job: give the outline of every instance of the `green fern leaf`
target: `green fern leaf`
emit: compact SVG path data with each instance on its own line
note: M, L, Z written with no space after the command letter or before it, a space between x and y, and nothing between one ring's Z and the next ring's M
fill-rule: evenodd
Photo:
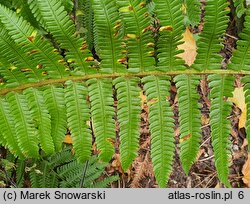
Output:
M140 89L138 86L139 78L129 78L131 79L121 77L116 79L115 78L114 83L117 90L118 107L117 118L118 116L118 121L120 125L120 156L122 167L125 171L128 169L134 159L136 158L139 140L140 120L141 107L137 105L140 104Z
M247 110L246 127L246 134L248 142L249 142L250 142L250 78L249 76L245 76L242 80L243 83L246 83L244 87L245 97L245 101L247 106ZM248 152L250 152L250 145L248 145ZM250 143L247 143L249 144L250 144Z
M125 31L126 45L128 60L128 71L134 73L148 71L153 70L155 65L154 54L155 56L154 49L150 45L154 44L153 34L150 32L151 20L149 12L146 6L145 2L141 2L140 0L117 0L117 4L119 5L119 12L122 17L122 22L124 23Z
M87 81L89 94L91 105L92 128L96 139L97 148L100 152L99 156L101 160L106 161L110 160L114 153L114 148L113 144L115 137L115 127L113 118L115 114L113 106L114 101L113 99L112 84L112 80L108 79L91 79Z
M174 126L173 113L167 100L169 96L169 92L170 84L168 77L161 77L149 76L142 79L142 81L144 84L144 89L146 93L149 109L149 118L151 137L151 154L155 175L158 183L160 187L165 187L169 177L172 170L172 163L174 152L175 147L174 142Z
M45 103L44 97L42 92L36 89L32 88L24 90L24 94L28 101L31 112L34 119L35 124L38 130L39 137L41 148L45 153L46 155L50 155L55 152L54 151L54 145L53 140L51 136L51 116L50 116L46 106Z
M232 57L231 62L228 67L228 69L236 70L241 71L239 70L244 70L249 71L250 69L250 57L249 59L250 53L250 11L248 10L246 15L244 24L244 28L242 32L239 36L240 38L237 42L237 49L233 52L233 56Z
M68 124L69 130L70 130L73 142L73 146L77 157L80 162L85 162L90 157L92 144L92 137L90 127L90 110L89 105L87 101L87 89L84 84L78 83L74 83L69 81L65 83L67 86L65 92L66 108Z
M65 110L66 110L64 95L64 91L61 87L49 86L47 87L46 87L43 93L44 93L45 103L51 117L51 136L52 136L55 148L56 151L60 151L62 147L62 143L63 143L66 132L67 127L67 123L66 121L67 119Z
M238 18L241 18L245 13L247 9L245 7L245 3L246 5L245 0L233 0L234 4L234 6L236 9L236 13Z
M180 154L180 158L182 163L182 167L187 175L191 166L195 160L199 149L199 145L201 138L201 125L199 105L198 106L199 95L197 91L197 87L199 84L200 77L198 76L183 75L179 75L175 77L175 79L178 96L179 111L180 133L181 133L180 142L181 151Z
M224 32L225 33L229 19L227 15L229 10L227 10L228 4L227 0L211 0L206 3L205 10L206 14L204 18L204 25L203 30L197 42L198 52L195 62L193 67L198 70L213 70L221 68L222 56L219 54L223 46L221 43Z
M13 88L18 86L26 82L26 78L24 74L18 70L12 65L0 54L0 73L2 81L0 86L1 86L2 90L4 88Z
M201 2L198 0L184 0L185 8L186 11L185 12L188 19L187 22L193 26L197 26L199 24L200 20L201 11L200 6L201 8Z
M26 55L21 46L17 45L10 37L4 27L0 26L2 27L0 33L0 53L2 58L3 58L11 64L12 62L17 68L16 73L17 73L16 77L19 84L22 84L28 81L31 82L36 82L42 79L42 70L37 69L37 65L35 61L34 61L32 57ZM20 72L23 70L24 74ZM26 77L24 75L25 73Z
M177 55L183 51L177 50L177 46L181 44L181 36L184 31L183 20L184 20L181 9L182 0L174 0L176 1L168 0L155 0L155 11L156 15L160 22L159 37L157 44L158 52L158 68L163 71L170 70L184 70L184 61L175 55Z
M229 148L229 136L231 132L230 129L231 129L230 122L227 118L231 112L231 103L225 101L224 97L232 97L234 79L232 76L216 75L209 75L208 78L209 82L209 86L211 90L210 98L211 98L210 118L212 141L212 145L214 150L215 164L216 168L218 172L218 176L221 182L223 182L226 186L230 186L228 179L229 172L228 168L229 164L229 157L230 153Z
M18 145L18 141L16 132L15 125L12 113L10 109L10 104L5 100L1 98L0 101L0 118L1 124L0 122L1 133L4 141L5 139L6 143L6 146L9 150L14 156L22 158L24 157L21 150Z
M85 36L89 49L90 50L92 51L94 47L94 13L92 4L92 0L79 0L78 3L78 15L77 15L79 27L80 27L80 31L82 29L83 34L85 34Z
M122 59L121 49L122 43L121 36L117 32L115 28L118 20L119 15L116 6L115 1L103 0L93 0L94 20L94 29L95 33L94 37L95 41L95 48L99 57L101 58L101 71L107 73L120 72L125 70L125 66L118 62Z
M10 109L12 113L16 131L18 144L24 156L27 157L34 158L39 156L38 151L39 150L38 145L38 134L33 121L32 115L30 111L26 97L23 95L15 93L9 93L6 97L6 98L10 105Z
M18 17L16 13L8 9L0 4L0 20L11 37L18 45L22 46L24 52L29 54L33 56L36 61L40 64L45 67L44 70L47 71L50 76L54 78L60 78L69 74L65 70L65 66L59 62L63 61L62 57L56 54L53 48L50 43L39 35L37 30L30 26L28 22L21 17Z
M75 69L86 73L91 69L88 69L87 60L85 60L88 56L87 50L82 49L83 43L83 39L75 35L76 30L72 20L69 17L67 13L61 3L56 0L37 0L37 1L42 17L45 21L46 27L52 34L55 39L60 45L62 49L67 49L66 56L68 60L74 62Z

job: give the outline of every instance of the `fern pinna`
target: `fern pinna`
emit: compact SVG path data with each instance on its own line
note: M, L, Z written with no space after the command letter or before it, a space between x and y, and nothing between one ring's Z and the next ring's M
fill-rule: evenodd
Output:
M115 151L114 145L117 141L117 136L120 141L119 147L121 162L124 171L128 170L137 154L140 134L141 94L145 94L149 111L149 125L151 136L151 157L156 178L160 187L165 187L171 173L172 162L175 150L174 115L169 93L171 83L175 83L177 91L180 132L180 157L184 171L188 173L197 156L201 139L200 96L197 90L203 75L208 75L211 105L210 110L210 124L215 163L219 178L226 186L230 186L228 169L230 157L229 139L230 131L230 123L228 119L233 105L226 99L232 95L235 74L244 74L245 90L247 109L250 110L249 74L250 36L249 38L250 20L249 8L245 8L245 23L229 66L221 68L222 57L220 53L228 21L228 4L226 0L208 0L205 5L204 25L197 41L197 56L194 64L189 68L179 56L183 51L178 49L186 25L195 26L199 24L201 3L196 0L155 0L146 2L141 0L85 0L79 1L79 8L74 8L78 13L72 20L73 1L41 0L29 0L23 4L0 4L0 73L1 79L0 96L0 125L1 129L0 144L5 146L12 154L21 159L47 156L61 150L65 135L68 131L71 135L76 156L80 164L90 159L94 141L100 159L106 162L110 161ZM250 133L249 110L247 116L246 132L249 138ZM241 16L241 6L241 1L234 1ZM117 106L113 106L117 98Z

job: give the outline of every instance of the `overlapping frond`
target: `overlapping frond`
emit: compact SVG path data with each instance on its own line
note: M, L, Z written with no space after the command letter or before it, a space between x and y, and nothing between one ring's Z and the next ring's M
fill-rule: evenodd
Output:
M231 132L231 128L230 121L227 119L230 114L232 109L231 106L232 104L225 99L228 97L232 97L234 77L230 76L218 75L209 75L208 78L209 82L209 86L211 90L210 97L211 102L210 115L210 119L212 140L212 144L214 152L215 164L218 174L219 179L227 186L231 186L228 180L229 171L228 166L229 166L230 144L229 136Z
M51 136L51 117L47 108L45 104L45 100L42 92L36 89L32 88L24 90L24 94L28 101L29 107L31 111L32 117L34 118L34 122L35 126L38 130L39 139L41 148L45 153L46 155L50 155L55 152L54 151L54 145L53 140Z
M122 60L122 38L119 32L119 24L118 20L119 18L118 9L116 5L115 1L103 0L93 0L94 20L94 27L95 35L94 33L95 44L95 48L99 57L101 61L100 67L102 72L109 73L125 71L125 66L118 61Z
M155 53L153 48L154 46L154 41L153 36L151 30L151 24L152 20L146 3L139 0L117 0L117 4L119 5L119 12L121 16L122 22L124 25L124 35L126 45L126 49L128 60L128 71L134 73L138 72L142 72L154 70L155 61L154 58Z
M228 65L228 69L240 71L243 70L250 71L250 13L249 8L246 13L244 25L244 27L242 31L239 35L240 38L237 42L237 48L233 53L233 55L231 59L231 63ZM245 93L245 97L246 99L245 101L247 105L247 114L246 127L246 131L248 139L249 142L250 140L250 99L249 101L250 93L249 89L250 83L250 78L249 76L245 76L242 80L243 83L245 83L244 89ZM249 153L250 151L250 146L249 148Z
M168 0L154 0L155 4L155 11L156 15L160 22L159 37L157 45L158 57L158 64L159 69L163 71L172 70L180 70L185 69L183 60L176 56L183 51L177 50L177 46L181 43L181 36L184 31L184 27L183 24L184 18L181 10L182 0L174 0L176 1Z
M140 116L141 109L140 105L140 89L138 86L140 79L138 78L125 78L122 77L115 79L113 83L114 83L117 90L118 110L117 115L120 128L120 157L122 166L125 171L128 169L134 159L136 158L139 141Z
M25 157L32 157L30 158L38 157L39 154L38 149L39 151L38 144L38 132L33 122L33 120L32 115L28 106L27 98L24 95L16 93L9 93L6 97L6 99L9 104L12 115L15 128L18 145L22 152Z
M69 80L66 84L67 88L65 90L65 94L66 108L68 125L71 135L73 142L73 146L75 150L78 160L82 162L86 161L90 157L91 153L92 141L92 136L90 128L90 110L89 105L87 101L87 88L81 83L75 83Z
M65 65L60 61L63 61L62 57L55 52L53 47L49 41L42 38L36 29L31 26L26 20L25 21L21 15L19 18L15 12L8 9L0 4L0 20L10 36L15 42L17 44L22 47L23 51L29 55L33 55L32 56L40 66L38 68L44 67L44 71L48 73L50 77L56 78L60 78L63 76L68 75L65 69Z
M246 7L246 3L245 0L233 0L234 6L236 9L236 13L238 18L241 18L243 14L244 15L246 11L245 5Z
M197 91L197 86L199 85L200 77L198 76L183 75L179 75L175 77L175 81L177 89L178 105L179 114L180 130L181 135L180 138L180 146L181 150L180 154L180 158L182 162L183 169L187 175L191 166L195 160L199 149L199 145L201 138L201 120L198 99L199 101L199 95Z
M195 63L193 67L198 70L213 70L221 68L222 56L219 54L223 46L222 44L222 40L223 35L226 31L227 26L229 18L227 15L229 12L227 8L228 4L227 0L211 0L206 2L205 10L206 14L204 18L204 26L202 31L197 42L198 51L197 49L198 54L196 58Z
M55 148L56 151L60 151L62 147L62 143L64 139L66 133L67 125L67 118L65 110L66 110L66 106L65 102L64 91L62 87L57 87L53 85L51 86L47 86L43 92L45 100L45 103L51 117L51 136L52 136Z
M149 106L149 117L151 137L151 156L154 170L156 178L160 187L166 187L167 182L169 177L172 170L172 163L174 152L175 147L174 142L174 127L173 112L168 101L169 95L170 83L168 77L161 77L149 76L142 79L142 81L144 84L144 89L146 93L148 106Z
M3 137L2 141L5 141L5 145L14 156L19 156L17 157L23 158L22 150L19 148L17 136L13 116L11 112L10 105L6 100L1 98L0 101L0 119L1 123L0 124L2 139Z
M115 131L114 117L115 113L113 105L114 103L112 87L112 79L101 79L99 80L95 79L91 79L87 81L91 107L92 129L95 136L96 143L98 151L100 152L99 157L104 161L109 161L112 157L114 153Z
M66 49L66 57L69 62L73 64L76 70L81 71L85 73L92 69L87 69L88 67L87 59L88 55L88 50L84 46L84 40L77 35L76 36L76 31L75 26L73 22L70 18L62 5L60 1L54 0L37 0L39 10L48 30L49 30L55 39L60 45L61 48Z
M4 58L9 64L13 64L13 70L11 70L16 76L17 80L19 84L22 84L29 81L30 82L36 82L42 79L43 75L42 74L43 70L39 69L37 69L37 65L38 65L34 59L30 56L26 55L21 46L17 45L14 41L9 35L7 31L4 27L2 27L0 33L0 50L1 58ZM7 78L7 83L12 86L14 85ZM6 67L1 70L3 71L6 70ZM1 61L3 64L3 59ZM25 73L26 77L24 75Z
M191 26L196 26L198 25L200 21L201 11L201 2L198 0L184 0L184 13L186 14L187 20L186 18L187 23L193 25Z

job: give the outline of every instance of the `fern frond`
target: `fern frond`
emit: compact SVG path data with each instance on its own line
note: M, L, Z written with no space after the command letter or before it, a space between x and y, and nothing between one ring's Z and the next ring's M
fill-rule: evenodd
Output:
M90 50L92 51L94 47L94 13L92 4L92 0L79 0L78 3L79 11L81 12L79 16L78 17L79 21L78 22L80 26L80 29L84 29L82 30L85 31L85 36L89 49Z
M119 176L110 176L106 178L103 179L105 180L99 181L94 183L89 186L91 188L106 188L112 183L118 180L119 180Z
M10 107L10 105L6 100L1 98L0 101L0 118L1 124L0 122L1 133L3 138L6 142L6 146L12 154L21 158L23 158L23 155L21 150L18 145L18 143L14 120L13 117Z
M218 176L221 182L222 182L227 186L231 186L228 180L229 170L228 168L229 164L229 157L230 153L229 146L229 136L231 132L231 127L230 122L227 118L231 112L231 103L225 101L225 97L232 97L234 79L232 76L216 75L209 75L208 78L209 82L209 86L211 90L210 96L211 100L210 117L211 130L212 140L212 144L214 152L215 161L215 165L218 172Z
M16 166L16 184L18 188L22 188L25 180L24 178L25 170L26 161L25 160L21 160L20 157L17 161Z
M89 69L87 69L88 65L86 59L88 56L87 50L82 48L84 40L76 35L76 30L72 20L69 17L67 13L61 3L56 0L37 0L38 5L43 19L45 20L46 27L51 33L57 42L60 43L60 47L67 50L66 55L67 60L73 62L75 69L87 73Z
M51 136L52 136L55 148L56 151L60 151L62 147L62 143L63 143L67 128L67 124L66 120L67 120L65 109L66 110L64 95L64 91L63 88L54 86L53 85L51 86L47 86L44 91L43 94L44 92L45 103L51 117Z
M35 15L33 15L28 3L28 0L15 0L13 3L16 10L19 16L21 16L26 20L34 27L40 29L39 23L34 16Z
M52 169L54 169L58 166L62 166L64 164L71 162L73 160L73 156L72 151L70 148L64 148L63 150L58 153L56 153L52 155L48 158L48 162L49 162Z
M16 66L16 71L14 72L19 72L17 75L17 82L18 80L20 85L28 81L31 82L36 82L42 79L42 72L44 72L40 69L37 69L37 65L38 65L31 56L27 56L25 52L23 51L22 47L15 43L11 38L7 32L4 27L0 26L2 27L0 33L0 50L1 58L5 58L5 60L12 64ZM24 75L25 73L26 77L22 75Z
M0 73L2 81L1 86L1 88L13 88L18 86L26 82L26 78L24 74L15 68L13 64L12 66L5 58L3 58L0 53Z
M245 0L233 0L234 4L234 6L236 9L236 13L238 18L241 18L243 14L244 15L246 11L247 10L245 6L246 4Z
M172 70L181 70L185 69L183 60L176 56L183 51L177 51L177 47L181 42L181 36L184 31L183 23L184 19L181 10L182 0L154 0L155 4L155 11L156 15L160 22L159 37L157 44L158 54L157 56L159 61L157 65L161 71Z
M240 39L237 42L237 48L233 53L233 55L231 59L231 63L228 65L228 69L236 70L240 71L241 70L245 70L249 71L250 69L250 39L250 10L248 10L245 17L244 27L242 31L239 35Z
M31 171L29 174L30 179L32 188L54 188L58 187L58 184L59 182L57 173L52 169L49 162L45 160L46 161L38 161L34 164L35 166L35 168L31 170ZM39 164L38 165L38 166L35 165Z
M133 73L149 71L154 69L155 62L154 57L154 49L150 45L154 44L154 41L152 33L150 30L151 23L152 21L147 7L145 2L141 2L140 0L117 0L117 4L119 5L119 12L122 18L122 22L124 23L125 31L126 44L128 60L128 71Z
M119 14L117 8L115 1L103 0L93 0L94 20L94 30L95 32L94 36L95 42L95 48L99 57L101 58L101 63L100 67L102 72L109 73L125 71L125 67L118 61L122 59L121 48L122 44L122 40L116 28L118 21Z
M117 90L118 107L117 118L118 116L118 121L120 125L120 157L123 170L126 171L129 167L134 159L136 158L139 141L140 120L140 116L141 108L137 105L140 104L140 89L138 86L139 78L129 78L131 79L121 77L116 79L115 78L114 83Z
M151 153L152 161L156 179L160 187L165 187L172 169L172 163L174 152L175 147L174 142L174 126L173 113L171 109L168 101L169 95L170 82L168 77L161 77L149 76L142 79L142 81L144 84L144 89L146 93L149 109L149 126L151 134Z
M199 109L199 103L198 105L199 95L197 91L197 86L199 85L200 77L198 76L183 75L179 75L174 78L176 84L179 109L179 113L180 131L181 134L180 139L180 147L181 149L180 154L180 158L182 163L182 167L187 175L191 166L195 160L199 149L199 145L201 138L201 122L200 117L201 113Z
M101 160L106 161L110 160L114 153L114 147L113 143L115 138L115 126L113 118L115 114L113 105L114 101L113 99L112 84L112 79L91 79L87 81L89 94L91 105L92 129L96 140L97 148L100 152L99 156Z
M45 153L46 155L50 155L55 152L54 151L54 145L53 140L51 136L51 116L50 116L46 106L45 103L44 97L42 92L36 89L32 88L24 90L24 94L28 101L32 116L34 120L35 125L38 130L40 144L41 148Z
M66 82L67 86L65 92L66 110L69 130L70 130L73 142L73 146L77 157L80 162L84 162L89 159L91 153L92 141L92 136L90 128L90 110L89 105L87 101L87 89L83 84L79 83L75 83L71 81Z
M38 151L39 151L38 144L38 134L33 121L32 115L29 108L27 98L23 95L15 93L9 93L6 97L7 100L10 105L10 109L12 113L16 131L18 144L24 156L30 158L34 158L39 156Z
M200 21L201 10L200 6L201 8L201 2L198 0L184 0L185 9L185 13L188 19L187 22L193 26L197 26L198 25Z
M204 18L204 26L197 43L198 50L197 51L198 53L193 67L198 70L210 70L221 69L222 56L219 54L223 46L222 43L222 37L226 30L229 19L227 15L229 13L227 9L228 5L227 0L211 0L206 2L205 12L206 14Z
M243 77L241 81L246 84L244 86L244 91L246 107L247 111L246 116L246 127L245 125L246 132L246 136L248 143L248 144L250 144L250 77L248 76L244 76L246 77ZM248 146L248 152L250 152L250 145L249 145Z
M30 55L40 64L44 67L44 71L47 71L50 77L57 78L68 75L68 74L65 70L65 66L60 62L63 61L62 57L55 53L53 48L49 41L41 37L37 30L30 26L28 22L21 17L22 16L18 17L16 13L3 6L0 3L0 20L11 37L19 46L22 46L24 52Z

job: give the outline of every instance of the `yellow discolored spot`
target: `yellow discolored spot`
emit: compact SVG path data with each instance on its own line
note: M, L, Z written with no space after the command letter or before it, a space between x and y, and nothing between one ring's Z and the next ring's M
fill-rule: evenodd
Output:
M159 31L173 31L173 27L171 26L164 26L160 27Z
M155 46L155 44L151 42L147 44L147 47L152 48L156 47Z
M148 102L148 106L154 105L155 104L159 102L159 98L154 98L149 101Z
M33 42L37 34L37 31L33 31L31 35L27 37L29 40L29 41Z
M87 62L92 61L94 61L94 58L90 56L90 57L85 58L86 63Z
M190 139L191 138L191 134L189 134L185 136L178 141L181 143Z
M128 34L125 36L129 39L136 39L138 37L134 34Z
M125 7L121 7L119 10L120 13L127 13L133 10L133 7L131 6L127 6Z
M73 143L72 138L70 134L67 134L64 139L64 143L68 144L72 144Z
M142 2L138 5L142 8L146 6L146 2Z

